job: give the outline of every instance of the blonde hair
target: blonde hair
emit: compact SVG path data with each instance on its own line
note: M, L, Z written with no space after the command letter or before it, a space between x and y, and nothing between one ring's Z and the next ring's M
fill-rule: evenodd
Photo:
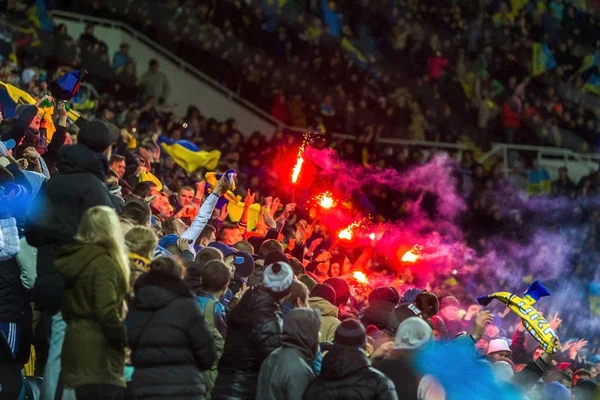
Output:
M134 253L152 260L154 252L158 245L158 239L153 230L147 227L139 226L134 226L125 235L125 242L130 252Z
M125 280L126 286L128 289L130 276L129 261L120 222L116 213L112 208L105 206L97 206L89 209L85 212L81 221L77 234L77 239L83 242L96 244L107 249L110 256L116 263Z

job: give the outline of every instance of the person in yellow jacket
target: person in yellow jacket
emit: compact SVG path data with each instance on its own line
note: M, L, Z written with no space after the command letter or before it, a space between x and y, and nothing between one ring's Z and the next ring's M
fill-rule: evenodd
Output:
M317 284L310 293L309 304L311 308L319 310L321 314L320 341L323 342L333 341L337 327L342 323L338 318L338 308L334 305L336 301L336 293L332 286L327 284Z

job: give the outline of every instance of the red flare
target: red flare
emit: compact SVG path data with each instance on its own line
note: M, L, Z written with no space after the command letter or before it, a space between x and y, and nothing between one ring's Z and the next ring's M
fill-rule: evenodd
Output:
M324 209L329 209L333 207L336 203L332 196L330 192L324 192L316 197L316 199L319 205Z
M366 275L361 271L357 271L353 272L353 277L355 278L357 282L364 284L368 284L369 282Z
M296 183L298 179L304 160L300 154L299 155L296 164L293 169L292 174L292 183Z
M422 249L422 246L416 245L415 245L412 249L404 254L401 260L403 262L411 263L415 263L419 258L419 254Z

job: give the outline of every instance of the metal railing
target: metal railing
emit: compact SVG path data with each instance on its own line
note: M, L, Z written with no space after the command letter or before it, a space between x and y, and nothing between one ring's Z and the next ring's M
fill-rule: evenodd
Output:
M509 151L513 150L521 152L525 151L530 152L537 152L536 157L538 161L542 161L543 156L559 156L563 161L565 165L572 159L591 173L594 169L590 164L593 163L600 163L600 155L596 154L585 154L577 153L569 149L551 147L533 146L509 144L493 143L490 151L481 157L478 161L481 164L495 155L503 157L505 177L509 175L510 169L508 164L509 160Z

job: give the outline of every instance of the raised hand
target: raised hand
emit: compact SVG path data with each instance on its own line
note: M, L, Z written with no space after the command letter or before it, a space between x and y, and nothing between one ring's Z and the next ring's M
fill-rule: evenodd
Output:
M247 208L249 207L255 202L256 192L252 194L249 188L247 191L247 194L244 200L244 207Z
M482 311L477 314L475 319L475 323L472 335L475 340L477 340L483 335L485 327L492 322L493 316L491 312L487 311Z
M227 204L225 204L221 209L219 218L218 218L221 222L225 220L227 218L228 214L227 208Z

